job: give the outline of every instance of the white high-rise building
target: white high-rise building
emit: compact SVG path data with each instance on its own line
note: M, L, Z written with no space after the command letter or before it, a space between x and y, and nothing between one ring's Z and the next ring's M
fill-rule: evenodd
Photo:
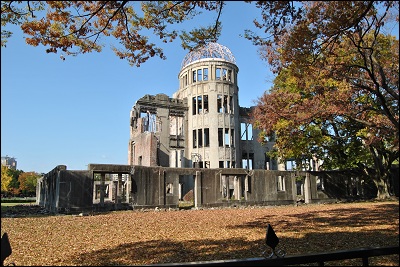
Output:
M7 156L3 157L1 157L1 165L3 166L7 166L8 168L16 170L17 168L17 163L16 158Z

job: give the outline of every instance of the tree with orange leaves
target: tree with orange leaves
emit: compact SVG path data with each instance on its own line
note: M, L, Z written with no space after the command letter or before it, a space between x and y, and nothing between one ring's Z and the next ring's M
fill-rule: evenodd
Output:
M38 173L34 172L24 172L20 174L18 178L19 184L19 188L24 195L35 195L36 193L37 180L41 177L40 176Z
M120 45L111 45L116 55L122 59L126 59L133 66L139 66L150 58L156 56L165 59L163 49L150 41L149 37L145 33L152 32L153 36L158 37L162 43L173 42L178 36L178 30L169 28L174 24L181 23L192 18L202 10L217 12L218 17L210 26L194 29L189 32L181 31L182 45L185 49L195 47L202 43L217 40L221 29L219 18L220 13L224 5L224 1L25 1L1 1L1 12L2 32L1 45L6 47L7 39L11 37L12 33L6 29L7 25L12 24L19 25L25 34L29 36L26 40L27 44L34 46L42 45L46 47L46 52L51 53L63 52L65 56L93 52L101 52L103 45L101 41L109 40L112 44L114 38Z
M330 2L314 1L304 5L297 12L282 12L289 8L287 4L281 3L281 12L272 11L273 6L264 4L264 13L270 10L275 16L265 17L263 27L279 20L291 22L280 28L271 28L271 35L276 39L264 40L248 33L248 37L263 48L259 52L268 60L277 74L274 87L259 98L253 115L254 125L263 131L259 139L274 133L278 136L273 155L283 158L295 158L300 165L304 158L317 157L324 161L323 168L328 169L359 168L366 172L374 181L378 190L378 198L389 197L390 168L399 161L399 41L393 36L383 33L385 23L393 19L392 11L398 9L398 3L385 1L381 2L362 1ZM392 21L398 25L398 14Z

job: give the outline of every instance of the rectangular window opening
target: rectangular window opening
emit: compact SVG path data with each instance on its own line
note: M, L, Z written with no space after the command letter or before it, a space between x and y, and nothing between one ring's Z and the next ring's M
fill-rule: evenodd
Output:
M227 80L227 69L223 68L225 69L222 69L222 76L223 80Z
M197 99L197 105L198 109L197 110L197 114L201 114L203 110L202 109L202 96L198 96Z
M223 145L223 130L222 128L218 128L218 141L219 147L222 147Z
M265 155L265 169L267 170L271 170L271 166L270 164L271 160L269 156L266 154Z
M217 107L218 113L222 113L223 112L222 99L222 95L218 94L217 97Z
M318 176L316 176L316 180L317 188L318 191L323 191L324 189L324 183L323 179Z
M230 147L235 147L234 142L235 138L234 137L234 129L231 129L230 142Z
M192 115L196 115L197 108L197 104L196 97L193 97L192 100Z
M208 81L208 68L204 68L203 71L203 79L204 81Z
M168 183L166 186L166 194L170 194L169 195L173 194L173 184L172 183Z
M197 81L202 81L202 71L203 70L199 69L197 71Z
M221 80L221 68L216 68L216 80Z
M192 73L193 79L193 83L197 82L196 81L196 71L195 69Z
M248 124L247 127L247 133L248 139L246 140L253 140L253 131L252 124Z
M228 109L227 107L228 103L227 98L228 100L228 96L224 95L223 102L223 111L221 112L226 113L228 113Z
M242 155L242 168L247 169L253 169L254 155L254 153L248 153L244 152Z
M203 141L202 138L203 140L203 135L202 131L203 133L202 129L198 129L198 147L202 147L203 145Z
M225 136L224 140L225 138L225 147L229 147L230 145L230 140L229 129L225 129L225 133L224 138Z
M203 108L204 113L207 113L208 111L208 95L205 95L203 96L204 100L203 98L203 102L204 108L203 106L204 110Z
M248 123L244 122L242 122L241 125L241 140L253 140L252 125Z
M277 190L280 191L285 191L285 177L283 176L278 176L277 179Z
M295 170L296 166L295 161L291 159L290 159L286 161L285 164L285 170Z
M209 128L205 128L204 131L204 145L205 147L209 147L210 145L210 139L209 132Z
M197 148L197 143L196 130L193 130L193 148Z

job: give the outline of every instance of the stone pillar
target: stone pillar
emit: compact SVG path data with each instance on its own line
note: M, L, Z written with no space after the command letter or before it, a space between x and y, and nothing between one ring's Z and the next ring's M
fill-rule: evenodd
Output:
M101 173L101 177L100 190L100 206L103 207L104 207L104 203L105 191L105 173Z
M305 177L304 184L304 194L305 200L304 198L305 203L310 203L311 201L311 191L310 174L308 173L307 172Z
M221 172L218 173L220 174L218 174L221 187L221 196L223 199L227 199L228 193L228 182L230 181L227 181L226 176L222 176Z
M247 202L248 198L249 184L251 179L250 179L249 175L246 175L245 178L244 187L245 185L244 194L244 198Z
M129 177L125 183L125 191L126 203L130 203L131 189L131 175L127 176Z
M202 184L201 177L201 173L200 171L196 171L195 179L194 184L194 207L198 207L201 206L201 182Z
M121 191L122 179L122 174L120 173L118 173L118 178L116 190L115 203L115 209L117 210L119 207L120 202L121 204L121 193L122 189Z
M290 178L290 182L292 190L292 195L294 202L295 205L297 201L297 187L296 178L296 174L295 172L291 172Z
M235 198L236 200L240 200L241 198L241 188L240 177L236 176L234 178L234 184Z

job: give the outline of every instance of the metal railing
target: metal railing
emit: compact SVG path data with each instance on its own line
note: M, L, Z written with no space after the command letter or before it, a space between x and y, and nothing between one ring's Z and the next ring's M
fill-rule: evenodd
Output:
M372 257L399 254L399 246L391 246L387 247L363 248L348 250L330 252L318 253L301 255L297 255L273 258L267 258L263 257L257 258L251 258L232 260L203 261L197 262L175 263L158 264L148 265L149 266L226 266L284 266L302 264L316 263L320 266L324 266L324 263L330 261L334 261L350 259L362 259L362 266L369 266L369 258Z

